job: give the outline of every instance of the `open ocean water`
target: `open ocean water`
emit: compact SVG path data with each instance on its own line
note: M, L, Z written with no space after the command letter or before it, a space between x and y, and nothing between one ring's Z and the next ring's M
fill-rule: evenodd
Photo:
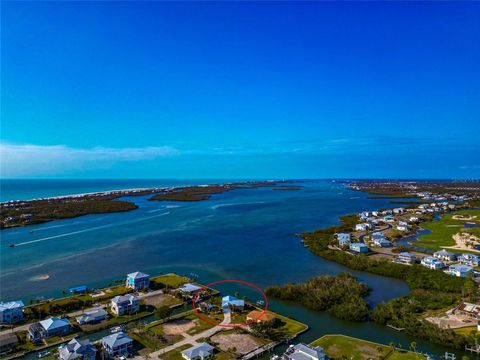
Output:
M283 191L266 188L236 190L213 196L208 201L192 202L168 202L148 201L148 196L127 198L139 205L139 209L128 212L86 216L2 231L0 245L1 274L0 279L1 300L22 299L27 302L33 298L60 296L63 290L73 286L85 284L91 287L105 286L116 279L123 279L127 273L139 270L152 274L172 272L199 275L199 282L206 283L223 279L242 279L263 288L270 285L304 281L313 276L350 271L373 289L368 299L372 305L409 293L405 282L370 274L352 271L335 263L321 259L302 246L296 233L336 224L340 215L385 207L394 207L385 199L368 199L367 194L351 190L341 184L325 180L301 182L303 189L296 191ZM328 333L342 333L388 344L393 341L406 347L414 340L423 351L444 350L385 327L370 323L356 323L341 321L325 313L314 312L295 304L272 301L271 308L308 324L312 328L299 339L308 342ZM1 199L21 199L114 189L167 186L219 182L227 180L175 180L167 181L137 180L74 180L21 180L17 185L13 179L1 184L5 191ZM41 275L49 275L49 280L38 280Z

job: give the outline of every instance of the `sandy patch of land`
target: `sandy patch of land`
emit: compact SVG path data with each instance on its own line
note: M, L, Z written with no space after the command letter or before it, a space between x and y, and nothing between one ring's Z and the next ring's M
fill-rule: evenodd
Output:
M169 305L176 299L172 296L167 294L156 294L154 295L144 296L144 301L146 305L150 305L158 308L159 307L163 305Z
M475 219L478 217L475 215L453 215L452 218L454 220L466 221L470 221Z
M461 316L458 316L454 314L448 312L443 316L433 316L427 317L424 319L438 326L443 329L452 328L452 329L459 328L469 327L477 325L477 320Z
M163 330L166 335L177 335L186 333L189 330L195 327L195 322L191 320L183 319L179 319L163 324L162 327Z
M226 351L235 348L237 354L241 355L246 354L252 351L262 345L260 341L259 341L249 334L220 334L212 337L211 339L221 350Z
M452 236L452 239L455 241L456 245L452 246L444 246L444 248L454 249L461 250L466 250L480 253L480 251L473 248L475 247L473 246L480 245L480 239L477 237L471 234L467 233L457 233Z

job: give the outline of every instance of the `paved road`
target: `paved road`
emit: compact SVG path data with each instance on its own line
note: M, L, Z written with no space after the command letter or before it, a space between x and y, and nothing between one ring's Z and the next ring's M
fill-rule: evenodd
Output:
M153 359L161 358L161 354L162 355L170 351L178 348L184 345L188 344L193 346L197 344L198 339L206 338L212 336L218 332L229 328L218 325L213 327L202 332L192 336L187 334L182 334L185 338L178 342L155 352L149 353L148 358ZM224 319L221 323L221 325L226 325L230 324L231 320L231 314L229 313L224 314ZM136 355L135 360L145 359L147 357L137 356Z
M89 308L82 310L74 311L66 314L67 317L75 317L79 316L87 311L92 310L98 308L104 308L108 307L109 303L99 305ZM0 331L0 336L6 334L14 332L27 331L29 326L33 323L30 323L22 325L9 329ZM137 296L141 299L147 298L151 296L155 296L161 294L163 294L163 290L156 290L149 292L145 293L141 293Z

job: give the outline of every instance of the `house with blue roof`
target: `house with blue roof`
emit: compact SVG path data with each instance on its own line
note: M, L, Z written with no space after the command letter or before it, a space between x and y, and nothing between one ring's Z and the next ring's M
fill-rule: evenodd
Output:
M480 257L474 254L464 253L458 257L458 259L461 263L466 265L475 267L480 265Z
M126 287L131 288L137 291L148 288L149 286L149 275L138 271L133 273L127 274L126 285Z
M444 272L448 274L459 277L465 277L473 273L473 268L469 266L461 264L453 264L455 265L450 265L448 269Z
M109 358L113 358L123 356L127 356L131 354L133 350L133 340L127 335L122 332L118 332L102 338L101 343L103 347Z
M231 296L226 296L222 298L222 309L224 313L227 313L233 311L243 311L245 303L244 300L236 298L237 297Z
M99 308L88 311L87 311L83 314L75 318L80 325L100 323L102 321L107 319L108 313L102 308Z
M369 249L367 245L363 243L351 243L349 248L350 248L351 251L358 253L368 253L369 251Z
M205 342L191 347L181 352L183 358L187 360L202 360L210 358L213 356L215 348L209 344Z
M21 301L12 301L8 302L0 302L0 324L11 324L19 322L23 320L23 313L24 303Z
M118 316L136 313L140 310L140 300L137 296L130 294L125 294L127 295L122 295L114 297L111 301L111 308L112 312Z
M64 360L74 360L78 359L85 360L95 360L96 356L97 350L90 342L88 339L82 340L75 338L63 346L59 347L58 354L59 359Z
M326 360L328 359L324 352L324 350L322 347L318 346L315 347L301 343L290 346L285 353L283 357L286 360Z
M32 342L37 342L44 338L48 338L56 336L63 336L69 334L71 330L71 325L68 319L62 318L52 317L33 324L29 326L27 333L28 336Z

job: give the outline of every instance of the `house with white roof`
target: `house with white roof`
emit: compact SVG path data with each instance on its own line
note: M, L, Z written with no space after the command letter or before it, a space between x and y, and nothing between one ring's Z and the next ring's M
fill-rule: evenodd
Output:
M133 350L133 340L127 335L122 332L119 332L106 336L101 339L101 343L105 351L110 358L114 358L122 356L127 356L131 354Z
M296 345L292 345L288 348L284 354L283 358L286 360L326 360L327 358L322 347L319 346L315 347L301 343Z
M195 293L198 291L202 289L203 288L199 286L191 283L187 283L185 284L179 288L177 289L181 292L186 294L190 294Z
M140 306L140 300L137 296L130 294L119 296L114 297L111 301L111 310L118 316L127 314L138 313Z
M21 301L12 301L8 302L0 302L0 324L11 324L19 322L23 320L23 313L24 303Z
M107 319L108 313L102 308L96 308L98 309L94 309L87 311L83 314L77 317L76 316L77 323L81 325L90 324L94 324Z
M29 326L27 333L28 336L32 342L37 342L44 338L47 338L55 336L63 336L69 334L71 329L71 325L68 319L62 318L52 317L33 324Z
M445 264L438 259L434 257L426 257L421 260L421 265L422 265L430 269L437 270L445 267Z
M131 288L137 291L148 288L149 286L149 275L138 271L133 273L127 274L126 285L126 287Z
M356 224L355 229L357 231L365 231L373 227L372 226L372 225L368 223L359 223L361 224Z
M82 340L75 338L63 346L59 347L58 354L59 359L64 360L72 360L76 359L89 360L95 360L96 356L97 350L90 342L88 339Z
M182 357L187 360L202 360L210 358L213 356L214 350L215 348L209 344L205 342L191 347L181 352Z
M453 264L455 265L450 265L448 269L444 272L448 274L459 277L465 277L468 275L473 273L473 268L469 266L460 264Z

